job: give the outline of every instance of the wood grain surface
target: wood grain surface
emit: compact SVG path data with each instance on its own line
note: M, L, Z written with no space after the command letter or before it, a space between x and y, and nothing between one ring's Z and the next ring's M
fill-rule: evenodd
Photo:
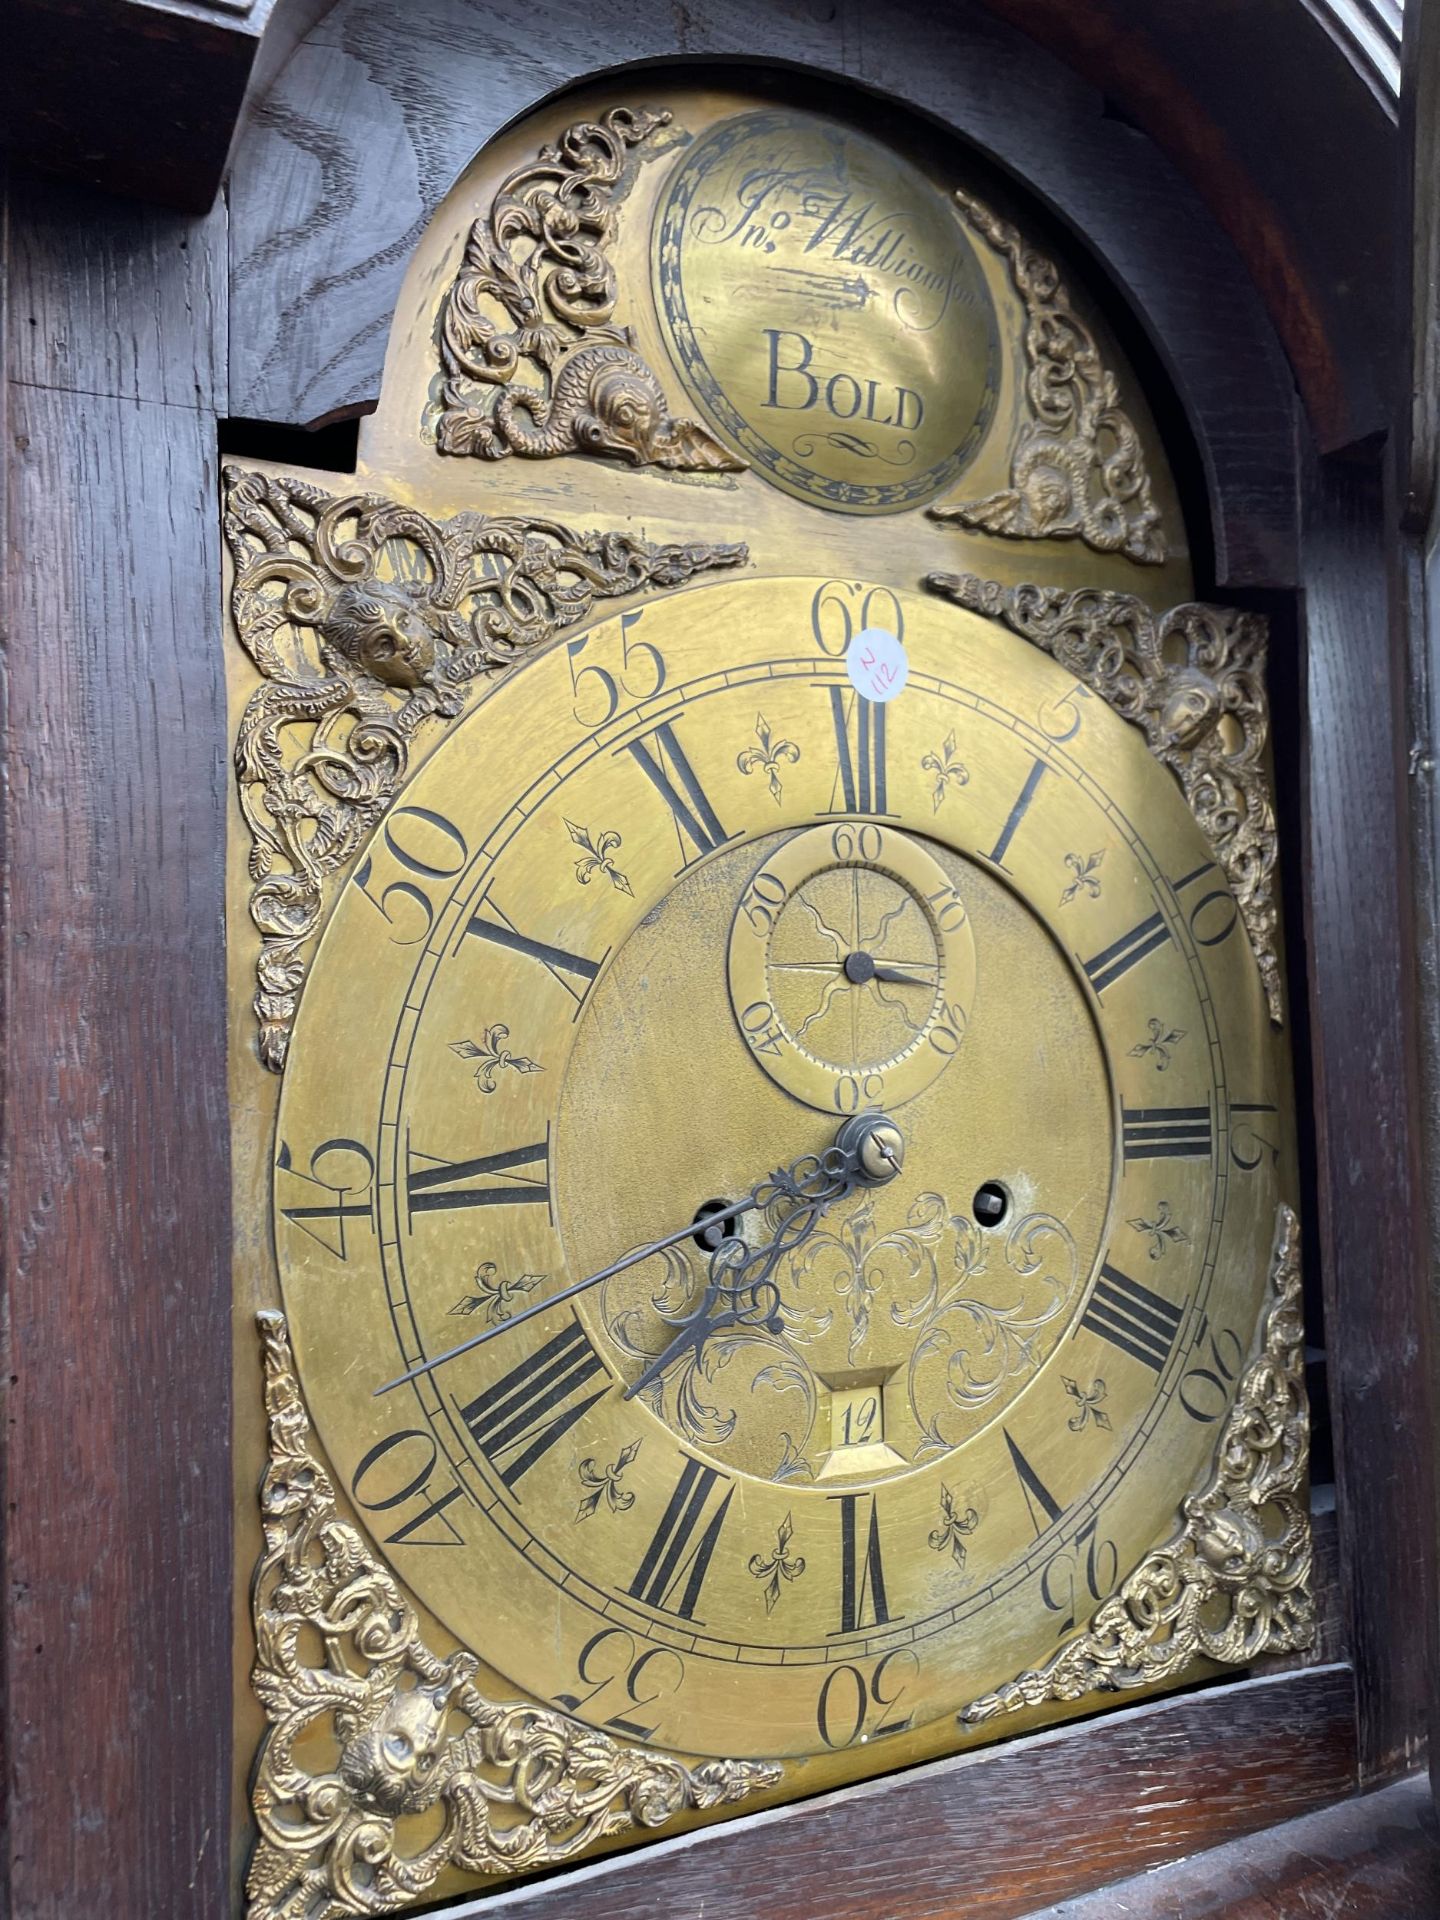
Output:
M231 165L231 406L237 416L294 425L318 422L374 402L394 303L407 262L443 194L491 134L552 92L610 64L677 56L763 56L850 78L906 101L966 138L1026 185L1068 234L1098 255L1099 271L1168 376L1195 432L1213 521L1217 580L1241 587L1295 582L1294 386L1268 319L1232 248L1190 186L1142 134L1105 112L1102 96L973 3L937 9L916 0L867 9L857 0L717 0L702 9L642 0L555 0L543 35L526 0L414 0L402 10L340 0L309 31L249 109Z
M1291 0L1244 0L1243 4L1195 6L1192 0L1085 0L983 0L992 12L1021 28L1114 100L1197 188L1213 218L1230 237L1267 305L1298 381L1318 445L1330 452L1386 428L1391 416L1399 338L1394 292L1397 262L1403 255L1395 197L1395 97L1351 59L1324 6L1296 7ZM1325 131L1344 126L1344 163Z
M1440 1833L1425 1779L1414 1775L1383 1790L1338 1805L1034 1915L1032 1920L1429 1920L1440 1911Z
M1415 953L1409 908L1402 675L1390 631L1382 476L1379 465L1331 460L1313 465L1305 499L1307 673L1305 782L1307 935L1317 1130L1320 1245L1347 1632L1358 1684L1362 1776L1371 1785L1413 1769L1423 1752L1427 1717L1427 1653L1435 1612L1434 1446L1424 1222L1419 1167Z
M25 178L9 181L8 411L4 615L8 668L5 814L7 1001L3 1043L4 1493L6 1572L6 1882L0 1908L18 1920L71 1914L83 1889L124 1920L223 1913L229 1766L230 1568L228 1187L221 895L226 746L217 637L220 572L214 410L223 345L223 216L196 223Z
M1349 1668L1335 1665L1277 1679L1255 1680L1146 1705L693 1834L450 1910L454 1920L574 1920L695 1920L876 1920L1009 1920L1113 1878L1119 1861L1130 1871L1211 1846L1342 1798L1354 1788L1353 1708Z

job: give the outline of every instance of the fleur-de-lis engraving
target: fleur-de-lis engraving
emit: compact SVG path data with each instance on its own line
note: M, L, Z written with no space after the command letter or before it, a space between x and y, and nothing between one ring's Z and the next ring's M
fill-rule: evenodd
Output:
M770 726L763 714L757 714L754 732L760 745L744 749L737 757L736 765L743 776L762 769L766 770L768 791L777 805L781 804L783 792L779 769L782 763L796 764L801 756L800 747L786 739L774 740Z
M593 835L591 831L566 818L564 824L572 841L584 851L575 864L576 880L583 885L589 884L598 873L604 873L615 889L628 895L634 894L630 880L615 862L614 855L622 844L622 836L610 829Z
M1084 857L1069 851L1065 856L1065 864L1073 877L1062 890L1059 903L1062 907L1082 893L1089 898L1099 898L1101 894L1101 882L1097 876L1104 859L1104 849Z
M1130 1057L1140 1058L1149 1055L1154 1056L1153 1063L1157 1071L1165 1071L1170 1065L1173 1048L1185 1038L1185 1030L1170 1028L1160 1019L1151 1017L1147 1023L1149 1037L1129 1048Z
M548 1280L548 1274L523 1273L513 1278L497 1277L498 1267L494 1261L483 1261L476 1267L472 1291L462 1296L449 1311L450 1315L469 1316L483 1310L487 1324L499 1324L509 1318L519 1298L533 1292Z
M482 1093L489 1095L497 1090L496 1074L507 1069L523 1076L543 1071L542 1065L533 1059L512 1053L505 1044L509 1037L509 1028L501 1023L484 1029L481 1043L465 1038L450 1044L450 1050L463 1059L480 1061L475 1073L476 1083Z
M1162 1259L1170 1244L1188 1244L1189 1234L1173 1223L1169 1201L1161 1199L1154 1220L1141 1217L1130 1218L1128 1223L1133 1230L1150 1237L1148 1256L1153 1262Z
M967 768L956 756L956 733L952 730L946 737L938 753L933 750L925 752L920 763L922 769L935 775L932 790L932 811L938 812L952 786L962 787L968 784L970 776Z
M941 1523L929 1532L928 1542L931 1549L940 1553L949 1552L954 1560L957 1568L963 1571L967 1558L964 1537L970 1535L979 1526L979 1515L973 1507L961 1510L951 1490L942 1484L940 1490Z
M1101 1430L1110 1431L1113 1424L1101 1404L1108 1395L1107 1383L1102 1379L1094 1380L1088 1389L1083 1387L1075 1380L1067 1376L1062 1376L1063 1385L1066 1392L1076 1404L1076 1412L1066 1421L1070 1431L1079 1432L1091 1421Z
M599 1468L593 1458L587 1456L578 1463L577 1474L583 1492L575 1516L577 1521L582 1521L594 1515L603 1506L611 1513L625 1512L634 1505L635 1494L620 1485L625 1471L638 1454L642 1442L637 1438L624 1446L613 1463Z
M756 1553L749 1558L748 1569L753 1578L766 1582L763 1590L766 1612L772 1612L781 1595L782 1581L793 1582L804 1574L806 1563L803 1556L789 1552L793 1536L792 1516L787 1513L777 1530L775 1547L768 1558Z

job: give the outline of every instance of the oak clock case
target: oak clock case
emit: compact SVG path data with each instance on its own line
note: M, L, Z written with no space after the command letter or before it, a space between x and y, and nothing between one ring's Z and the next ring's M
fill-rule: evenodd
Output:
M1154 431L1113 344L1047 258L928 155L810 110L674 86L636 107L573 99L513 129L454 191L415 259L357 482L235 468L225 476L239 776L232 979L240 1308L262 1308L266 1420L243 1419L241 1463L263 1468L263 1544L236 1502L255 1631L239 1652L238 1744L255 1750L248 1912L386 1911L643 1834L882 1771L1308 1637L1297 1269L1259 621L1188 604L1178 516ZM814 242L880 196L909 216L900 243ZM249 1348L236 1363L241 1408L260 1408ZM836 418L780 420L813 387ZM725 327L737 286L769 325ZM1061 330L1068 389L1035 356Z

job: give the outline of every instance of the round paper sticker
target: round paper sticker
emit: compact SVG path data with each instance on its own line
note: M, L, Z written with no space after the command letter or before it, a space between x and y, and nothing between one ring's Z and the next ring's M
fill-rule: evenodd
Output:
M846 652L847 673L853 687L866 699L873 702L885 702L897 696L905 685L908 675L908 659L904 645L897 635L884 628L870 626L854 637Z

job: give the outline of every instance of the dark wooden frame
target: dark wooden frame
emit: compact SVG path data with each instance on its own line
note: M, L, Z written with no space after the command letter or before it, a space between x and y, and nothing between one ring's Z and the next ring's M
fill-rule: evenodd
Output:
M1010 166L1095 255L1171 379L1200 449L1216 527L1213 586L1291 615L1300 652L1286 663L1305 751L1306 792L1281 794L1303 862L1302 972L1318 1118L1316 1193L1336 1455L1345 1664L1198 1692L584 1870L587 1911L677 1911L687 1861L703 1861L723 1913L810 1910L816 1875L835 1892L836 1847L885 1862L844 1890L847 1914L1011 1913L1406 1772L1421 1754L1435 1553L1413 947L1409 886L1403 626L1391 625L1385 478L1378 448L1338 443L1375 423L1389 343L1306 309L1323 384L1298 350L1295 314L1250 257L1267 229L1239 221L1250 274L1203 204L1250 192L1302 258L1304 193L1350 156L1334 124L1292 163L1299 186L1289 226L1231 151L1218 166L1204 139L1170 139L1174 165L1139 130L1169 102L1183 128L1224 122L1224 92L1157 61L1113 60L1105 95L980 7L811 10L731 0L685 11L614 4L584 10L585 46L533 48L519 89L512 75L534 8L422 0L381 41L361 10L298 5L276 27L295 50L269 77L238 140L227 199L197 217L49 183L17 161L7 180L2 616L6 646L0 1193L4 1194L4 1909L30 1919L99 1898L118 1917L229 1912L230 1350L222 909L228 747L218 648L217 426L235 415L299 426L370 401L397 279L430 209L486 133L546 86L617 60L767 48L912 99ZM1147 1780L1191 1764L1190 1814L1142 1836ZM1106 55L1061 41L1063 8L992 3L1080 65ZM1109 0L1103 16L1153 49L1165 7ZM574 1877L492 1902L549 1916L577 1893ZM935 1857L993 1830L959 1881ZM1307 388L1309 422L1297 420L1279 334ZM1372 217L1394 240L1394 182Z

